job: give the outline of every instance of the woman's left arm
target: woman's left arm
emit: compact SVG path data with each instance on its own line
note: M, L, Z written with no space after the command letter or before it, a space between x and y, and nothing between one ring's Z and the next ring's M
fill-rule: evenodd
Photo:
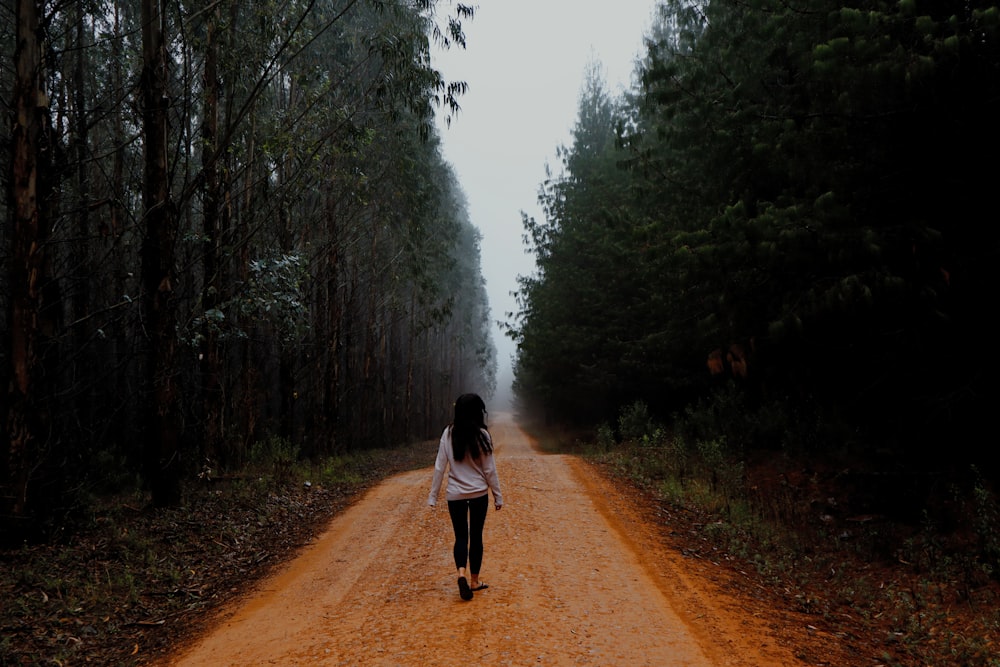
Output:
M439 441L439 449L435 463L430 492L428 498L428 506L435 506L448 462L447 447L451 446L449 441L447 428Z

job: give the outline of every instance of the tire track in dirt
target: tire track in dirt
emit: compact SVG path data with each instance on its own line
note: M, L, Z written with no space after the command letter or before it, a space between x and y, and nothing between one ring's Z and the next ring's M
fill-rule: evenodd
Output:
M469 602L459 600L451 558L451 529L443 499L435 509L426 507L431 468L395 476L372 490L332 522L320 538L221 618L218 625L166 664L182 667L234 665L414 666L476 663L486 665L609 665L769 667L800 664L773 643L751 619L730 618L685 576L682 559L657 545L654 528L644 524L617 495L613 487L572 456L538 454L527 435L505 415L494 416L492 430L505 502L503 511L489 510L484 537L486 546L482 577L491 586Z

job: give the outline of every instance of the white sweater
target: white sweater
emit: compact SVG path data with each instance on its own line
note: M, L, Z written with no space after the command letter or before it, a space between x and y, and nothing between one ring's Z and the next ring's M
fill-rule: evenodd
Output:
M428 504L435 506L446 468L449 472L445 498L449 501L476 498L492 490L494 504L498 507L503 505L501 490L493 454L484 452L477 461L468 454L461 462L454 459L451 434L451 426L445 428L440 440ZM489 439L489 433L484 430L485 436Z

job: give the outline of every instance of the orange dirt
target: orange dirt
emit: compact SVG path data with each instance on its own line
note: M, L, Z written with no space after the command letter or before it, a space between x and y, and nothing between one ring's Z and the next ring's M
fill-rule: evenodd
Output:
M530 438L504 414L491 425L506 505L501 512L489 511L485 535L486 549L482 577L490 585L470 602L460 600L451 555L452 533L444 502L432 509L426 505L431 469L397 475L373 489L331 523L324 534L242 601L222 613L216 626L170 660L167 665L399 665L620 665L765 667L808 664L795 658L784 623L725 592L726 582L711 582L712 563L685 558L664 543L663 529L647 511L574 456L539 454Z

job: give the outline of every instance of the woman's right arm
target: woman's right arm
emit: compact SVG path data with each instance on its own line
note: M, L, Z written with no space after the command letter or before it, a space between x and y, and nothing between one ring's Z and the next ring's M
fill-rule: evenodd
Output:
M503 500L498 473L496 468L494 455L491 451L483 457L483 470L484 476L492 492L495 506L497 510L501 509L503 505ZM491 448L493 443L490 434L486 432L487 437L490 438L490 442Z

